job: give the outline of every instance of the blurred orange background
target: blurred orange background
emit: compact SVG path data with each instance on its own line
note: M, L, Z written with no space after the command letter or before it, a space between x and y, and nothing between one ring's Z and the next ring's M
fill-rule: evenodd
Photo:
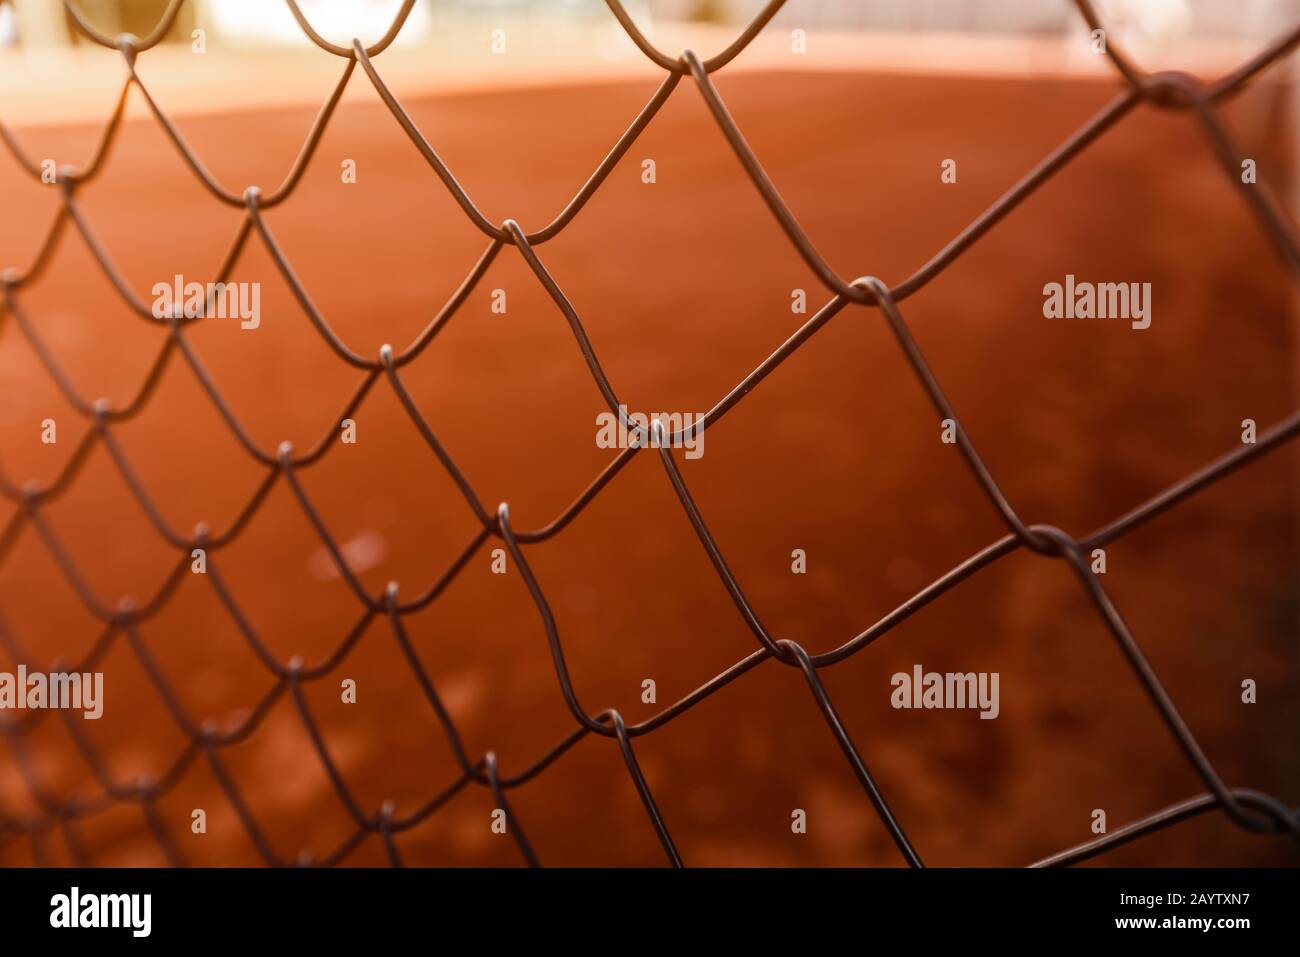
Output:
M1294 281L1187 115L1139 106L900 308L990 469L1023 517L1084 536L1238 444L1243 418L1267 427L1296 409ZM1088 839L1093 808L1115 827L1203 790L1067 566L1020 551L996 562L822 677L847 728L909 837L930 865L1022 865ZM678 463L729 564L771 631L821 653L845 642L1004 533L875 309L846 308L707 434L704 457ZM781 67L777 42L715 74L720 94L792 210L839 274L902 281L1117 94L1118 79L1101 69L1043 72L874 64L840 33L833 64ZM688 77L576 219L537 253L579 312L610 381L633 410L706 411L799 327L790 291L807 289L810 313L829 298L772 219ZM1300 717L1296 627L1300 542L1295 450L1284 446L1108 547L1105 586L1225 781L1297 802ZM756 649L654 456L640 455L561 534L525 552L554 612L580 700L639 722ZM687 865L895 865L900 859L797 672L769 661L634 745L649 785ZM489 508L507 501L515 529L537 529L556 517L613 457L592 441L603 402L562 315L513 248L506 247L427 351L401 373L418 406ZM486 244L357 70L298 188L264 217L316 305L342 340L363 357L413 341L466 276ZM416 52L395 50L403 105L489 219L543 227L572 197L658 86L655 67L610 65L429 89ZM473 757L494 750L506 776L524 769L572 730L537 613L517 569L491 574L490 540L407 630ZM373 595L394 580L408 599L435 582L477 532L476 519L382 378L354 414L358 437L300 473L305 490ZM260 328L202 320L185 335L249 436L268 452L287 439L301 452L330 432L362 375L328 350L256 236L229 278L262 284ZM362 809L408 813L457 778L454 755L382 616L330 676L305 687L331 755ZM217 269L243 214L212 199L132 92L134 106L98 178L77 195L92 231L138 297L176 274L203 280ZM283 480L232 544L211 554L251 626L282 661L327 659L362 612ZM112 431L134 473L172 529L228 528L267 473L239 445L182 359L174 355L141 413ZM191 112L145 52L140 73L214 177L232 191L275 188L289 168L343 62L311 50L321 79L308 97L292 57L223 76ZM129 402L167 335L129 312L75 229L66 230L43 277L17 294L25 314L83 397ZM651 865L664 859L614 741L589 737L508 797L544 865ZM41 512L99 603L152 597L180 557L156 532L104 447L95 446L71 484ZM355 829L287 695L222 760L277 854L325 857ZM138 632L190 716L233 728L274 684L205 578L188 575ZM0 311L0 468L14 484L58 477L87 429L10 317ZM0 614L31 666L83 657L102 630L33 528L21 527L0 557ZM104 658L106 715L83 726L114 782L161 775L188 743L128 642L119 638ZM257 864L262 858L206 763L197 759L157 804L158 815L188 864ZM42 817L32 784L60 800L103 793L58 717L46 716L20 741L0 742L0 816ZM519 850L489 829L492 794L473 785L395 842L408 865L514 865ZM1295 864L1293 843L1247 834L1213 813L1110 853L1099 864ZM1279 65L1224 108L1264 181L1294 207L1296 154L1289 67ZM92 152L119 86L34 93L69 109L9 121L28 155L81 164ZM1042 286L1065 277L1153 283L1153 326L1043 319ZM891 709L890 676L920 663L928 670L1000 672L1001 715ZM0 149L0 266L25 267L36 255L60 201ZM86 863L136 865L165 861L137 805L126 801L76 821L71 837ZM58 830L0 843L4 864L76 861ZM105 75L122 72L114 51L84 48L71 54ZM372 835L345 862L385 864L384 845ZM711 27L699 35L719 50L737 28ZM940 183L943 159L958 159L958 183ZM1241 704L1243 679L1258 681L1258 704ZM791 550L806 550L807 574L791 575ZM207 834L190 833L192 809L207 811ZM807 810L807 834L790 832L793 808ZM58 422L57 444L39 441L45 418ZM491 311L491 290L506 290L507 314ZM340 701L342 679L356 680L356 704ZM658 705L641 702L645 678L657 682ZM183 71L184 45L157 61ZM861 49L901 48L865 35Z

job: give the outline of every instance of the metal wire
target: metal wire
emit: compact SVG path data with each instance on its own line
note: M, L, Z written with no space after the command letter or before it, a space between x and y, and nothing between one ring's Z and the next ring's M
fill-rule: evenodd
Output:
M1230 74L1208 83L1181 72L1146 73L1111 41L1105 51L1124 83L1124 90L903 282L891 287L870 275L847 281L827 264L765 172L709 77L743 51L786 2L771 0L726 50L704 61L690 49L673 58L651 44L618 0L605 0L609 10L641 52L666 72L659 88L581 188L547 226L529 233L511 218L495 225L480 210L381 78L373 61L399 34L415 0L405 0L386 34L374 45L337 46L321 38L293 0L284 0L302 30L320 50L344 60L344 67L282 183L266 196L254 186L236 194L213 178L134 70L136 58L168 34L185 0L172 0L148 37L107 36L97 31L72 0L63 0L76 30L95 43L121 52L128 75L90 160L59 172L61 204L31 265L0 276L0 321L11 318L63 395L91 426L53 482L18 485L0 468L0 495L19 506L0 534L0 563L6 560L22 528L32 527L84 605L105 626L83 661L63 670L84 671L125 640L189 743L159 776L125 783L111 778L98 750L67 712L60 712L101 793L63 799L45 791L31 764L25 738L45 713L6 717L0 727L40 813L23 816L0 807L0 845L27 838L37 863L49 861L45 840L57 830L74 864L90 862L78 823L119 804L136 804L166 861L186 863L154 806L199 758L206 760L257 851L268 864L337 865L374 834L393 865L402 864L393 836L416 827L471 783L489 789L526 864L538 861L506 793L531 781L589 733L614 740L669 863L683 864L634 752L633 741L661 727L768 660L799 669L830 730L906 863L922 867L921 858L836 712L818 672L847 659L963 581L1021 547L1069 565L1206 792L1035 863L1034 867L1076 863L1215 809L1247 831L1300 837L1300 811L1267 794L1228 786L1202 750L1085 557L1300 434L1300 410L1081 540L1049 525L1025 524L986 466L908 328L898 304L922 288L1038 188L1143 101L1189 114L1287 264L1300 273L1300 243L1296 227L1265 183L1243 186L1238 175L1242 152L1214 108L1300 44L1300 24ZM960 453L1009 532L938 578L887 615L833 650L817 655L770 632L724 559L668 448L687 431L667 434L660 422L621 453L550 523L534 530L515 530L506 504L488 509L422 414L400 377L459 309L504 246L514 246L565 317L609 408L624 415L577 312L539 257L538 248L566 228L686 77L690 77L738 159L800 257L832 295L819 311L703 416L704 426L716 425L751 390L850 304L878 308L940 418L954 420ZM156 317L128 286L79 207L78 194L97 177L119 131L132 85L197 179L220 202L243 210L243 218L214 281L225 281L251 235L259 237L315 329L339 359L364 373L335 421L350 417L381 378L390 386L427 445L453 480L481 526L457 557L426 589L402 598L395 583L376 596L366 591L298 479L300 472L322 460L335 443L332 428L302 453L285 443L270 451L255 444L188 341L184 316ZM721 581L757 642L757 650L656 715L630 726L616 710L590 711L579 702L569 673L559 629L522 548L558 535L645 447L655 447L672 487ZM385 344L374 358L357 354L338 336L313 302L261 214L293 194L358 64L411 141L488 244L460 286L416 338L400 351ZM562 740L513 775L502 774L495 752L472 757L407 634L403 618L432 604L490 538L501 540L519 569L545 630L558 684L576 726ZM391 801L368 813L353 796L303 695L303 685L334 673L378 617L386 620L452 750L460 774L420 806L400 817ZM287 485L361 606L361 614L332 653L318 663L277 660L251 624L222 576L219 553L239 536L278 482ZM230 526L217 532L200 523L189 535L169 527L116 440L114 427L143 411L169 362L183 360L244 451L267 472ZM122 406L82 396L27 317L20 295L45 269L70 223L124 301L142 320L166 325L166 337L135 397ZM190 716L138 630L165 606L185 573L194 547L206 550L208 578L223 607L275 683L237 728L225 731ZM271 707L287 694L355 830L323 858L282 856L259 826L222 758L222 749L253 736ZM46 505L67 491L94 446L103 447L160 536L181 556L148 601L107 606L97 598L42 513ZM0 139L31 177L42 175L13 133L0 123ZM29 660L20 641L0 618L0 643L13 657ZM1103 28L1090 0L1073 0L1089 28Z

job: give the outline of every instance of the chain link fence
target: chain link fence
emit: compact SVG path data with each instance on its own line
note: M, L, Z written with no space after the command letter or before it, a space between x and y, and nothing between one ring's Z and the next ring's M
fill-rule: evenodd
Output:
M618 0L606 0L609 11L639 50L665 72L659 87L586 182L548 226L528 233L512 218L496 224L483 214L386 84L374 61L396 39L416 0L405 0L387 32L371 46L334 44L318 34L294 0L284 0L302 31L323 53L343 60L343 71L282 183L272 191L231 192L213 177L136 73L136 62L171 31L186 0L173 0L146 37L102 35L72 0L64 2L82 37L121 53L128 76L88 163L59 171L60 206L30 267L3 273L0 324L16 327L65 398L90 425L60 474L47 484L21 483L0 468L0 493L17 507L0 534L0 563L7 561L21 532L32 529L103 630L83 661L58 670L87 671L116 644L127 643L189 743L168 768L153 779L114 781L100 752L67 712L61 712L80 754L101 785L94 797L60 798L45 791L30 766L23 741L46 714L0 715L0 727L40 813L24 816L0 805L0 845L29 840L36 861L46 861L46 840L63 838L74 864L88 860L77 836L77 822L120 805L135 805L169 863L187 862L156 804L198 760L207 762L256 849L269 865L292 864L255 818L221 752L255 734L273 704L288 697L355 829L338 847L298 863L337 865L368 839L380 840L392 865L402 864L395 836L422 823L468 786L489 789L524 862L540 863L508 795L533 780L588 734L612 739L669 863L683 863L636 756L634 744L768 661L800 670L828 728L906 864L922 866L922 857L842 722L818 673L858 652L982 569L1020 549L1068 565L1205 792L1037 862L1039 866L1073 864L1211 811L1220 811L1244 831L1300 838L1300 812L1269 794L1229 786L1207 758L1089 562L1089 555L1299 435L1298 411L1086 537L1076 538L1053 526L1025 523L989 471L913 337L899 307L1141 102L1184 113L1203 132L1222 168L1292 271L1300 271L1300 239L1295 226L1266 184L1242 182L1242 153L1216 108L1300 44L1300 24L1224 77L1206 82L1180 72L1147 73L1111 41L1103 50L1124 82L1122 91L911 276L892 287L873 277L844 278L830 267L780 196L713 83L712 76L738 56L785 4L770 1L727 48L706 60L690 50L672 56L653 45ZM631 423L572 303L541 261L537 250L571 223L683 81L694 86L796 254L822 282L831 297L801 328L703 415L703 427L717 423L816 332L848 309L878 310L941 420L951 420L962 457L1006 529L1006 535L966 559L840 647L818 655L771 633L730 568L669 449L690 437L655 420L648 428ZM80 197L94 182L121 127L132 85L189 168L217 202L242 211L241 222L214 282L226 282L240 253L255 235L269 253L319 336L340 361L364 373L336 420L348 419L376 386L390 388L478 521L478 530L435 582L419 595L402 595L395 583L377 595L366 590L299 479L337 443L334 427L309 448L262 448L252 440L186 337L192 318L175 312L159 317L132 291L83 213ZM677 498L756 645L753 652L655 716L630 725L617 710L592 710L578 700L544 587L528 564L525 547L560 534L643 449L657 454ZM550 523L535 529L515 529L507 506L485 504L404 385L402 369L419 359L505 247L513 245L568 322L591 376L634 440ZM335 333L292 268L262 214L293 195L357 66L487 245L462 284L408 348L360 356ZM433 603L488 541L500 542L520 571L545 629L557 682L573 719L573 730L517 772L504 774L495 753L471 754L407 633L403 619ZM460 775L413 810L400 816L391 802L367 812L351 792L303 695L304 685L334 674L373 621L387 622L456 758ZM361 608L361 617L324 661L278 660L251 625L221 571L221 552L241 535L276 485L288 486ZM119 444L114 431L144 410L169 362L184 362L239 444L266 473L230 527L183 533L168 525ZM24 290L39 278L69 231L79 234L125 304L143 320L165 329L165 340L134 397L124 404L86 400L62 367L24 307ZM196 550L203 550L213 591L275 683L238 728L223 731L190 715L138 630L164 607L189 569ZM73 485L92 448L104 449L157 532L179 556L155 595L140 603L105 604L95 595L43 512ZM0 139L22 167L38 181L43 171L9 129L0 124ZM0 643L15 660L31 661L22 640L0 621ZM1073 2L1089 31L1105 31L1090 0Z

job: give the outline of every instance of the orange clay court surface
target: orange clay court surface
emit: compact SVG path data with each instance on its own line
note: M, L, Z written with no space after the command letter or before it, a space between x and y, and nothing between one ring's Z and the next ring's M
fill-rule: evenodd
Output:
M1293 282L1187 117L1139 107L901 308L993 474L1024 518L1084 536L1237 444L1244 417L1266 427L1297 407ZM1088 839L1091 810L1104 807L1112 828L1203 791L1068 568L1020 550L980 572L822 677L864 759L927 864L1018 866ZM731 568L773 633L818 652L841 645L1004 532L875 310L847 308L706 434L702 459L677 461ZM687 80L571 226L537 250L582 317L609 378L633 411L706 411L798 328L790 290L808 289L810 313L829 298L793 252ZM1114 80L722 71L717 87L802 225L841 275L903 280L1117 92ZM1110 546L1105 585L1226 782L1298 799L1297 456L1287 445ZM580 700L641 721L756 649L653 455L636 457L562 534L525 550L555 614ZM768 661L634 746L665 820L688 865L876 865L902 862L797 672ZM510 246L402 380L488 507L507 501L515 529L540 528L561 513L614 455L593 442L602 401L565 320ZM457 288L486 245L375 96L341 105L296 193L266 219L327 322L362 356L409 343ZM654 90L652 79L410 98L405 106L488 217L540 228L569 200ZM521 771L572 730L538 616L517 569L491 574L490 542L407 629L474 758L493 749L506 776ZM476 534L475 518L382 377L356 413L357 445L336 444L300 481L373 595L395 580L408 598L430 586ZM285 439L304 450L330 431L363 373L340 362L314 330L256 237L230 279L262 283L260 329L200 321L189 339L250 437L269 452ZM390 798L404 815L457 778L453 754L382 616L333 673L305 690L340 772L368 814ZM100 176L80 197L89 223L138 296L171 277L210 278L242 215L208 195L151 119L130 120ZM362 613L283 480L240 536L210 556L254 629L280 659L325 660ZM113 431L131 467L173 529L227 528L266 474L238 444L178 354L141 415ZM589 735L509 799L544 865L649 865L664 859L615 743ZM82 396L126 404L140 385L165 333L128 312L73 229L21 305ZM234 728L274 683L202 576L189 576L138 632L191 716ZM44 516L100 603L152 597L177 562L101 445ZM276 853L327 855L354 830L286 694L224 761ZM13 482L52 480L86 430L13 322L0 314L0 464ZM82 657L102 631L30 526L0 562L0 610L31 667ZM105 657L105 717L81 724L115 782L162 774L188 743L126 641L119 639ZM217 179L231 189L279 184L307 133L315 107L180 116L179 128ZM253 865L262 859L201 757L157 808L188 863ZM472 785L396 843L407 864L515 865L518 848L489 829L492 794ZM0 745L0 808L36 815L29 779L57 798L101 792L62 721L47 715L21 749ZM1293 844L1246 834L1214 813L1116 851L1104 863L1294 864ZM1065 278L1153 283L1153 326L1043 319L1042 286ZM892 710L890 676L920 663L929 671L999 671L1002 713ZM1274 190L1292 196L1290 134L1279 86L1265 81L1233 103L1227 115ZM0 266L32 260L58 201L6 155L0 161ZM97 865L163 863L138 807L126 803L78 822L76 836ZM101 124L17 129L30 155L81 163ZM372 835L346 863L385 864L383 843ZM3 863L31 863L31 842L0 846ZM958 159L958 184L939 183L940 161ZM207 810L208 834L190 835L191 808ZM1259 681L1259 704L1239 703L1245 677ZM808 834L791 834L791 809L808 811ZM42 860L69 859L55 830ZM44 418L57 419L58 444L39 442ZM643 679L657 681L658 706L641 703ZM807 551L807 575L790 574L794 548ZM357 704L340 702L342 679L356 679ZM507 291L507 315L490 311L494 288ZM356 160L357 183L340 183L342 160ZM645 157L657 161L657 184L640 182Z

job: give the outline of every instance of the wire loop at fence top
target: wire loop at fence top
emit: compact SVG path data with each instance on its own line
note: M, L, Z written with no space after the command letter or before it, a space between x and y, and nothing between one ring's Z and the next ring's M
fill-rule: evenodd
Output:
M911 333L899 306L1142 101L1186 112L1204 133L1218 161L1289 267L1300 274L1300 239L1295 225L1266 183L1245 186L1237 175L1242 151L1214 107L1300 45L1300 23L1227 75L1207 83L1181 72L1148 73L1110 39L1104 48L1124 86L1115 99L1033 168L912 275L892 287L871 275L845 281L826 263L750 147L709 76L736 58L785 4L771 0L724 50L706 59L689 50L672 57L652 45L618 0L606 0L609 11L642 53L666 72L661 85L576 194L548 225L530 232L511 219L495 225L482 213L382 79L373 60L397 38L416 0L404 0L387 31L372 46L335 44L320 36L294 0L284 0L303 33L321 50L347 61L282 183L276 189L231 191L214 179L137 75L134 61L168 35L185 0L170 0L154 29L143 38L104 35L71 0L63 0L77 31L97 44L121 52L128 76L90 159L60 172L60 204L31 265L0 274L0 323L13 322L59 390L89 426L61 471L50 483L17 483L0 467L0 494L17 506L0 533L0 564L26 528L36 535L102 630L83 659L68 670L88 669L120 641L127 644L188 743L161 774L127 783L113 779L98 748L65 712L67 731L100 787L91 795L60 797L48 792L27 755L27 737L45 712L0 720L0 729L39 813L20 815L0 805L0 847L26 838L38 863L48 859L47 838L58 830L74 863L93 862L78 833L78 821L121 804L134 804L168 862L187 863L156 805L202 757L259 853L268 864L339 864L374 835L392 864L403 863L395 836L417 826L471 784L489 789L526 864L539 861L507 793L534 780L588 734L613 739L669 864L683 862L632 745L770 659L798 670L873 808L907 865L922 866L922 858L838 714L818 672L850 657L954 587L1020 547L1068 565L1206 792L1035 863L1046 866L1078 862L1215 809L1247 831L1300 837L1300 812L1275 797L1226 784L1200 746L1087 560L1088 550L1119 538L1300 434L1300 410L1086 537L1022 519L987 467ZM593 379L609 406L632 429L574 306L544 265L537 249L567 227L685 78L691 79L739 162L798 254L831 294L821 308L702 417L711 427L849 304L878 308L939 417L954 421L958 451L1008 531L857 635L818 655L772 633L729 566L669 449L682 433L667 434L662 423L618 454L550 523L532 530L515 529L506 503L489 508L436 434L402 380L401 370L427 350L504 248L513 245L569 324ZM189 169L219 202L244 210L240 225L214 276L224 283L253 235L264 245L317 334L362 377L334 422L348 418L383 379L478 521L478 529L453 562L411 595L395 582L378 595L368 593L301 483L298 473L322 460L333 446L333 426L306 450L261 448L247 432L189 341L185 316L155 317L123 278L77 201L108 161L133 85ZM524 549L561 533L643 448L656 448L667 478L725 590L756 641L755 651L680 700L633 725L612 709L591 710L578 701L557 622ZM410 344L368 358L350 349L315 304L261 214L293 194L358 63L393 117L488 244L457 289ZM559 690L575 727L549 750L507 775L494 751L472 757L406 630L404 619L434 602L489 539L499 539L520 571L544 630ZM334 673L374 622L385 620L448 743L460 773L423 803L401 811L390 801L371 812L357 803L302 693L303 685ZM242 609L221 572L221 552L241 535L275 485L286 484L360 606L359 617L321 661L278 660ZM229 526L217 531L202 523L188 534L170 527L119 445L113 430L145 409L166 367L183 361L244 452L266 472ZM135 395L123 405L82 395L22 305L23 290L40 276L71 225L124 302L140 319L162 326L163 343ZM276 683L235 727L192 719L140 631L166 605L188 569L193 547L206 550L208 580L225 612ZM94 593L42 511L67 491L96 446L103 448L159 536L178 552L178 561L147 600L106 603ZM339 800L356 828L323 857L306 850L288 858L254 817L220 752L253 736L272 706L288 697ZM42 176L15 134L0 122L0 139L29 176ZM0 646L18 660L31 661L22 640L0 617ZM1091 29L1105 29L1090 0L1073 1Z

